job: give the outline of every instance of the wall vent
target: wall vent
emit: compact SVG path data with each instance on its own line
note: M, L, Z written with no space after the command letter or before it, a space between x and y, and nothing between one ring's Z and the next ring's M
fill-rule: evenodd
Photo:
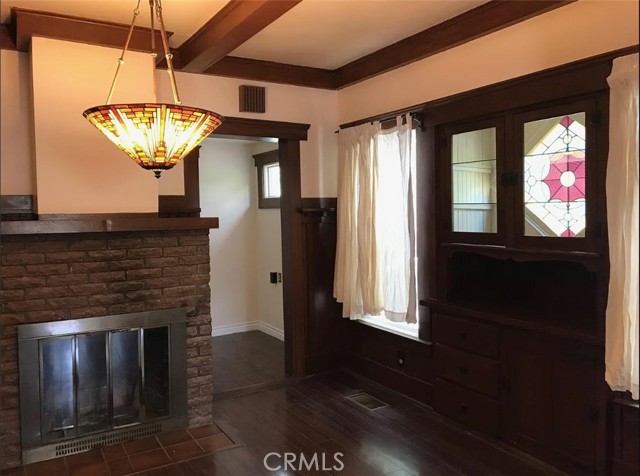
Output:
M239 88L239 112L265 113L266 109L266 91L265 87L245 85L241 85Z

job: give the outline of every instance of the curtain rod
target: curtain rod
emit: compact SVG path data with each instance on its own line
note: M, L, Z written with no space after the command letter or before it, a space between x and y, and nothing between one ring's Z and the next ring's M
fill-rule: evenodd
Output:
M340 125L338 130L333 132L338 133L342 130L370 122L372 123L377 121L383 123L395 120L397 116L409 114L413 120L417 123L420 129L424 131L423 111L409 110L404 110L396 112L373 117Z

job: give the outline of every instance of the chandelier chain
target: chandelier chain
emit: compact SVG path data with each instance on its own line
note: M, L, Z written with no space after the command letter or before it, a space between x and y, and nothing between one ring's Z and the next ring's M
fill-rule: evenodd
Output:
M154 5L155 7L155 15L158 21L161 36L164 55L167 63L167 71L169 75L171 87L175 104L180 106L181 102L178 92L173 64L173 55L169 48L166 32L162 15L162 6L160 0L149 0L151 19L151 56L153 60L152 70L153 80L153 92L154 100L156 100L156 91L155 68L157 54L155 48ZM139 14L140 0L138 0L136 8L133 11L133 17L130 25L126 42L121 53L115 73L107 99L106 104L110 104L114 93L121 66L125 63L124 58L129 46L136 20Z
M124 64L124 57L129 45L132 35L137 17L139 13L140 0L138 0L136 8L133 11L133 15L127 38L119 59L115 74L113 79L107 99L106 104L110 104L115 88L121 65Z

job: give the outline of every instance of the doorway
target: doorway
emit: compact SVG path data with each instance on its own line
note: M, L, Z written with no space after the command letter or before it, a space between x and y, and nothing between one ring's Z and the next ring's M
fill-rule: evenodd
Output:
M276 169L278 165L278 140L222 138L210 137L201 144L199 162L200 204L203 215L219 217L221 228L211 231L211 312L212 318L214 390L215 395L243 392L283 381L285 377L284 315L283 310L281 218L279 209L280 181ZM276 162L268 165L269 177L262 177L263 169L256 159L271 155ZM261 199L265 189L261 180L270 178L272 186L268 187L271 199L268 207Z

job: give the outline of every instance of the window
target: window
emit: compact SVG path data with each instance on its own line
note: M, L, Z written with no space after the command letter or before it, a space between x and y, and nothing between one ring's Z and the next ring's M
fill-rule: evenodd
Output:
M280 172L279 163L273 163L262 166L263 188L263 198L280 198L281 194L280 179Z
M280 178L279 155L279 150L275 150L255 155L254 154L255 164L257 169L258 199L258 205L260 209L276 208L280 208L281 186Z
M410 244L405 241L405 236L397 231L403 227L402 213L398 211L407 208L401 201L403 196L402 190L407 184L403 182L402 172L398 165L400 160L398 151L400 147L398 134L382 132L375 137L378 154L378 198L377 219L379 223L384 223L384 227L379 227L378 234L379 244L388 251L383 259L383 266L386 270L395 269L403 274L410 274L410 267L398 269L398 265L402 263L398 258ZM383 311L377 315L366 315L361 319L363 323L394 333L411 337L418 337L419 323L398 322L394 312ZM416 133L414 128L410 135L410 160L411 176L415 177L416 155ZM394 286L386 292L400 297L402 302L409 301L408 293L409 289ZM415 187L411 187L412 194L410 196L414 218L411 222L415 223L416 192ZM384 263L385 259L391 259L395 264ZM417 257L413 261L417 266ZM386 302L392 301L387 297Z

